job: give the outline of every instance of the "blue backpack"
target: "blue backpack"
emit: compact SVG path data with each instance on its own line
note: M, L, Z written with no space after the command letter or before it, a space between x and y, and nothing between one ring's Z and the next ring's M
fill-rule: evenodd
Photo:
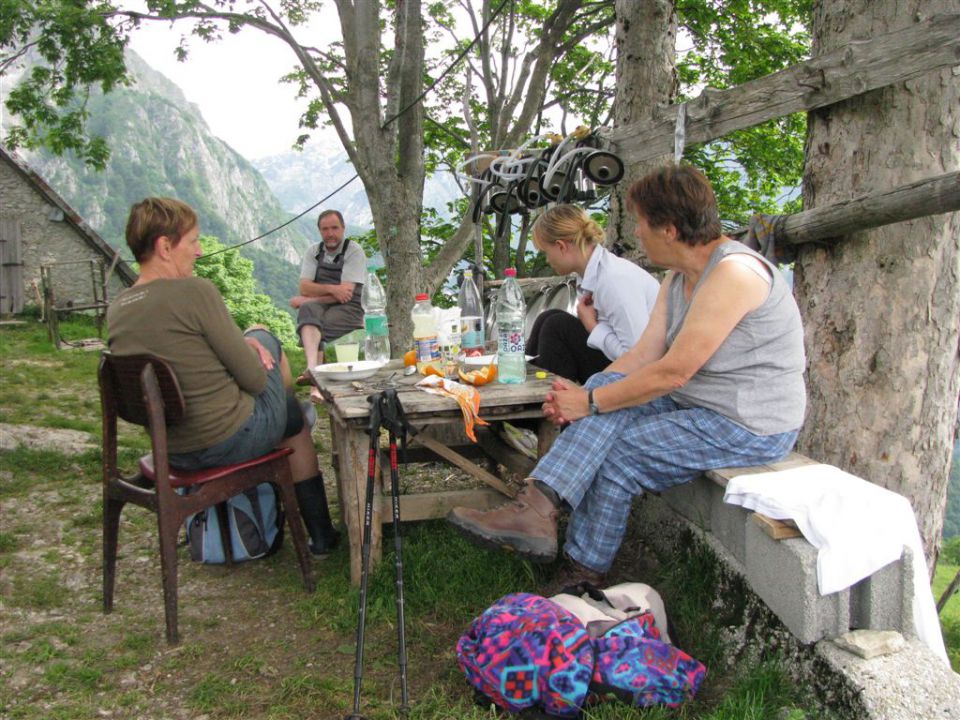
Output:
M269 556L278 551L282 545L284 516L275 486L270 483L262 483L254 488L250 488L226 501L228 526L233 562L240 562ZM220 518L215 506L187 517L185 525L191 560L208 564L225 564L225 555L220 532Z

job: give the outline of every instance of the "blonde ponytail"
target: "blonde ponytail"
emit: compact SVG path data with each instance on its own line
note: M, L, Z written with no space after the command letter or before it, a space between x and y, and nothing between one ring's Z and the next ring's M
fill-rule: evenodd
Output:
M582 208L569 204L561 204L547 210L536 221L533 227L534 244L539 248L563 240L575 244L583 255L589 248L602 242L604 230Z

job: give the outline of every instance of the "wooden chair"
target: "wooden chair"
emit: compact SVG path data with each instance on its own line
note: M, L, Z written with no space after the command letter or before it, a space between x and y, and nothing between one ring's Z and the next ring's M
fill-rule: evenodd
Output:
M226 499L263 482L273 482L278 488L301 569L306 590L312 593L314 582L306 535L302 525L288 458L292 450L285 447L244 463L190 472L171 470L168 459L167 426L181 422L185 415L186 405L172 368L162 359L149 355L119 356L103 352L98 373L101 396L103 440L103 605L105 614L112 611L120 516L123 506L129 502L157 513L167 638L170 644L178 643L177 608L177 540L179 529L189 515L216 506L224 520ZM117 461L117 417L146 428L151 438L152 454L141 457L138 472L129 478L120 474ZM225 521L220 523L228 564L231 560ZM175 488L195 487L190 495L179 495Z

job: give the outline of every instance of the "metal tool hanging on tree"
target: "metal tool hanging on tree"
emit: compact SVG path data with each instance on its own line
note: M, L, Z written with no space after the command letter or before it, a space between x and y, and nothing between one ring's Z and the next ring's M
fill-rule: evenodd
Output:
M495 215L497 219L497 235L502 235L512 214L527 212L552 202L593 203L598 197L597 187L610 187L624 177L624 164L596 132L582 126L564 138L554 135L536 136L512 152L495 155L483 154L469 158L461 167L461 171L470 168L468 179L478 186L472 209L472 220L478 224L484 214ZM542 148L532 148L532 144L545 139L551 140L551 144Z

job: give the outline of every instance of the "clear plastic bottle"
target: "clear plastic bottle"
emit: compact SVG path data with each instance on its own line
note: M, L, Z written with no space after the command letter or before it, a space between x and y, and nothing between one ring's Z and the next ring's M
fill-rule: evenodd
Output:
M463 279L459 292L458 304L460 308L461 334L461 341L462 351L465 357L479 356L484 354L485 339L483 306L479 292L473 278L473 272L470 268L464 271Z
M497 315L498 353L498 381L502 383L524 383L526 378L526 368L524 327L526 307L522 292L516 279L516 271L513 267L505 270L505 278L498 294L496 310Z
M416 366L418 371L422 373L429 366L439 370L440 358L436 317L433 307L426 293L417 294L411 314L414 342L417 360Z
M365 359L384 363L390 359L390 348L388 322L386 312L387 299L384 289L372 265L368 270L366 280L362 289L361 302L364 312L364 328L365 332L364 349L364 355Z

